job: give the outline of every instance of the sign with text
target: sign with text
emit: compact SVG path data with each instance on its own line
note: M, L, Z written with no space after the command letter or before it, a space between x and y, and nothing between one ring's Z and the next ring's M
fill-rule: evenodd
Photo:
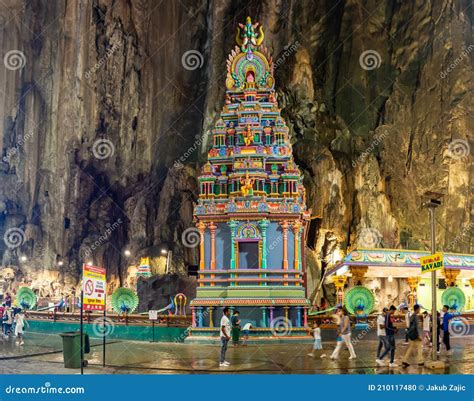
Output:
M106 277L106 270L102 267L87 265L83 265L83 279L82 283L83 289L83 310L88 311L101 311L105 310Z
M158 320L158 311L156 310L149 310L149 320Z
M420 257L421 271L421 273L431 272L436 270L443 269L444 267L443 253L437 253L435 254L424 257Z

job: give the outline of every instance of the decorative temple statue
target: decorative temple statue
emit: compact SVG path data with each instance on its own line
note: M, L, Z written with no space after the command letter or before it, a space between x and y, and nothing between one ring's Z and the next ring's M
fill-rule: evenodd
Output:
M140 259L140 263L137 270L136 276L139 277L147 277L145 278L151 277L152 273L151 271L150 258L148 257L143 257L141 258Z
M200 192L194 215L201 236L197 296L191 303L193 314L193 327L189 341L218 336L222 306L228 306L239 311L242 324L252 323L257 337L276 338L275 325L286 326L285 337L304 334L309 303L305 291L305 236L310 213L306 208L302 174L293 160L288 128L280 113L275 95L272 57L262 45L264 35L262 27L247 18L246 24L237 29L237 45L227 59L226 102L213 130L213 145L208 154L208 161L203 167L199 178Z

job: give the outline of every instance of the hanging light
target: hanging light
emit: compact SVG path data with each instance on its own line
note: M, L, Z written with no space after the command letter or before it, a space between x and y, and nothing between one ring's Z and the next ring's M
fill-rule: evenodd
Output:
M333 256L334 263L337 263L343 260L344 256L344 254L342 250L338 248L334 251Z
M388 280L388 282L393 282L393 278L392 275L389 275Z
M28 260L26 256L24 255L23 254L20 258L20 261L25 262Z
M58 263L58 266L63 266L63 264L64 264L62 260L58 261L57 265Z
M165 255L169 252L165 249L161 249L161 254L163 255Z
M127 257L131 256L131 251L127 249L124 251L124 255Z

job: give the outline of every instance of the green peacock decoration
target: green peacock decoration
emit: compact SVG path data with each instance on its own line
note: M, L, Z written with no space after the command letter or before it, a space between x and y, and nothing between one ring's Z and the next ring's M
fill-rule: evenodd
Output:
M17 292L15 303L18 307L20 307L25 310L33 309L36 305L37 301L37 297L33 290L28 287L21 287Z
M362 313L367 315L374 309L375 299L373 293L367 288L363 286L355 286L347 291L344 298L344 305L348 311L352 314Z
M139 301L138 297L136 293L130 289L122 287L119 287L112 295L112 306L114 311L120 314L126 314L133 313L136 309L138 305Z
M441 299L443 305L448 305L450 309L457 310L455 311L460 311L464 308L466 301L465 295L462 290L456 287L451 287L443 291Z

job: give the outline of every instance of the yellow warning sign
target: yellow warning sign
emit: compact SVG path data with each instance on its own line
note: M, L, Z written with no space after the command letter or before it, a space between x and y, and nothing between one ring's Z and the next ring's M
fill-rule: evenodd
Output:
M444 267L443 253L437 253L435 254L424 257L420 257L421 271L421 273L431 272L436 270L443 269Z

